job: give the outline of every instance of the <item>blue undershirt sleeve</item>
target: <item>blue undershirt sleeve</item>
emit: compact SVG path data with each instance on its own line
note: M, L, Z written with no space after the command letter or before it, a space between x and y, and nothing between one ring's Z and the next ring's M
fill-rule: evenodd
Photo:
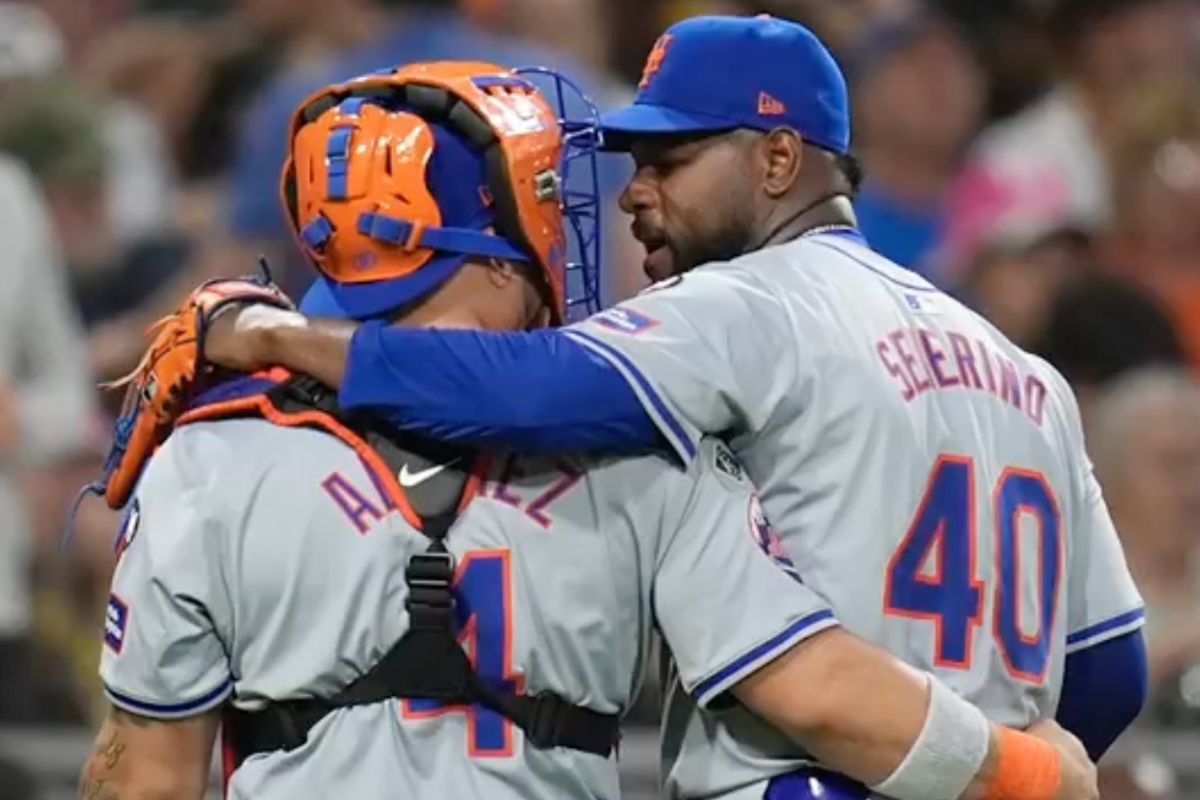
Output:
M1124 730L1130 725L1140 712L1147 696L1148 672L1145 644L1141 628L1085 649L1067 654L1062 691L1056 717L1058 722L1082 741L1092 759L1097 761Z
M370 408L400 428L424 433L436 438L533 454L572 451L629 452L669 448L623 376L612 365L558 331L508 332L402 328L369 321L354 334L338 400L344 409Z

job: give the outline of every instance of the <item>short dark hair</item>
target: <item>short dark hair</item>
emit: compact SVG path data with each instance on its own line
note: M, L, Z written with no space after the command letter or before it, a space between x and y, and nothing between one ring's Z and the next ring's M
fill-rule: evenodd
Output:
M849 153L834 153L834 160L835 166L840 173L846 185L848 195L853 198L859 193L865 177L865 172L861 162L853 155Z

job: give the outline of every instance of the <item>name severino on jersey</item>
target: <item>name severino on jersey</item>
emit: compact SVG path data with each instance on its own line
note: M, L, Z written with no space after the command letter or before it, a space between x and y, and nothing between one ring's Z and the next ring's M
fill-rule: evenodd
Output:
M884 368L898 384L903 398L909 401L929 390L959 387L987 392L1021 410L1038 426L1042 426L1047 387L1037 375L1020 371L1017 364L1002 354L990 351L983 339L970 337L955 331L943 331L920 327L901 327L882 336L875 342L875 349Z

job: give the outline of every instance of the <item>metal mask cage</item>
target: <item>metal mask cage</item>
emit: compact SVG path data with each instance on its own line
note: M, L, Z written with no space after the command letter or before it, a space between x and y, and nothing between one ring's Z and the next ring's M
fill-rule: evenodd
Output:
M516 74L528 80L547 98L558 115L563 144L559 170L561 182L561 208L568 233L568 248L564 281L565 317L568 322L584 318L600 310L600 272L603 232L602 228L600 182L597 155L601 143L598 108L576 83L557 71L544 67L524 67L513 70Z

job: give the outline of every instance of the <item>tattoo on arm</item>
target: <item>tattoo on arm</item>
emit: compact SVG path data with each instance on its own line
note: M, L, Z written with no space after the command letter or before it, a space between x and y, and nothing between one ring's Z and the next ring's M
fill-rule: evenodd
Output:
M110 707L109 715L102 726L82 771L76 800L132 800L135 795L141 800L198 800L203 796L208 780L208 768L220 718L216 711L180 720L156 720Z
M78 800L121 800L117 790L105 784L114 769L119 765L126 750L126 745L120 739L118 731L114 731L106 742L98 742L82 776L77 796Z
M106 770L112 770L118 764L126 748L124 744L119 741L115 732L111 740L97 751L101 758L103 758Z

